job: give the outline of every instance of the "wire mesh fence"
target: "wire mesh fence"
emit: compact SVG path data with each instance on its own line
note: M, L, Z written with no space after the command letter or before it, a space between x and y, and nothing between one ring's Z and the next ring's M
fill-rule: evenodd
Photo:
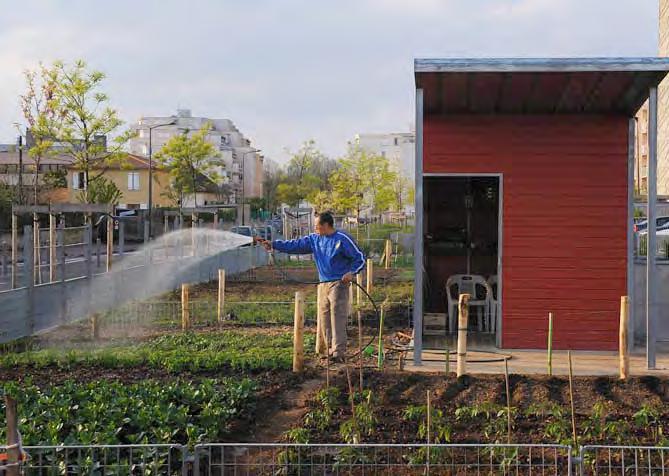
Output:
M146 476L153 475L186 475L188 467L186 448L180 445L97 445L95 446L48 446L28 447L24 448L28 455L28 459L22 465L21 474L26 476L47 475L138 475Z
M302 476L321 475L422 475L426 474L443 475L457 474L516 475L534 474L541 475L571 475L571 464L570 447L557 445L378 445L311 445L277 444L208 444L196 446L194 457L194 475L234 475L238 474L269 475L298 475Z
M669 474L669 447L616 446L584 446L580 448L579 461L579 475L585 476L605 474L614 476L619 475L651 476Z

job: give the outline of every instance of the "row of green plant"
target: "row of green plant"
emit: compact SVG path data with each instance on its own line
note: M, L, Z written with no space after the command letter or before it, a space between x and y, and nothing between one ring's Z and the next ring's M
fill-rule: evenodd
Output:
M178 443L191 445L208 441L220 441L229 436L233 422L251 417L255 402L256 383L249 379L227 379L206 379L196 383L184 380L164 381L148 380L132 384L103 380L85 383L70 380L54 385L42 387L26 382L21 384L5 383L2 390L17 399L21 432L24 445L99 444L137 444ZM4 399L0 403L0 441L5 441L4 403Z
M279 334L253 333L236 330L229 330L204 334L191 332L165 335L139 344L127 343L99 348L85 348L57 349L51 348L8 354L0 356L0 368L11 368L17 366L71 368L77 366L86 366L112 368L143 366L167 370L168 372L193 371L210 371L228 369L253 372L276 369L287 370L292 367L292 333L288 332ZM305 338L307 348L313 347L313 335L307 334Z
M521 435L513 433L523 421L535 426L528 440L540 440L564 445L593 444L645 444L669 446L669 425L666 414L662 409L646 404L629 417L621 417L612 413L606 402L601 401L594 404L589 415L576 417L576 443L575 441L570 411L553 402L532 404L522 411L518 408L488 402L469 406L461 406L450 412L442 408L430 407L430 422L428 427L428 409L426 405L410 405L402 412L403 436L407 442L451 443L459 432L482 442L499 443L516 442ZM305 416L303 425L286 433L287 440L297 443L308 443L315 438L337 431L336 423L346 415L347 402L337 388L329 388L318 393L309 412ZM379 423L372 393L366 390L363 394L355 393L350 416L339 425L338 434L342 441L349 443L358 443L363 441L378 443L383 441L367 439L378 433ZM528 439L527 429L525 434L523 439ZM509 434L509 420L511 424L511 434Z

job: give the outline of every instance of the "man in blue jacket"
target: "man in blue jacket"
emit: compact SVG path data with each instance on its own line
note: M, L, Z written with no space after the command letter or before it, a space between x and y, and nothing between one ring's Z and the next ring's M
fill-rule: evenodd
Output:
M333 359L338 362L344 361L347 339L346 329L349 307L349 286L355 275L364 268L365 260L362 251L350 236L334 228L334 221L331 212L319 213L315 221L315 233L293 240L276 240L271 242L257 238L268 250L272 249L289 254L313 254L319 275L318 296L318 318L325 328L327 341L331 342L330 348Z

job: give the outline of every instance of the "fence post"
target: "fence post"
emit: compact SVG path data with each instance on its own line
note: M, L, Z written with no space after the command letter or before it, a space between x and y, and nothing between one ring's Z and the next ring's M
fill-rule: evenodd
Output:
M385 267L386 269L390 269L391 264L392 252L392 243L390 239L386 240L385 262Z
M107 231L106 254L107 252L106 261L106 271L110 272L112 268L113 243L114 220L111 213L109 213L107 221Z
M17 286L18 258L18 218L16 214L12 214L11 225L12 226L11 233L11 289L15 289Z
M629 368L628 341L628 327L629 305L629 300L628 296L621 296L620 315L619 342L620 373L620 380L626 380L628 376Z
M552 377L552 348L553 326L553 316L552 312L549 312L548 317L548 330L547 353L547 365L548 375Z
M357 282L356 291L356 306L360 307L361 303L361 287L363 283L362 282L362 274L360 271L356 276L356 284Z
M33 213L33 265L35 269L33 275L35 280L34 283L37 284L42 284L41 248L40 231L40 226L38 216L36 213Z
M302 372L304 367L304 344L303 340L304 328L304 293L298 290L295 294L294 327L293 354L293 372Z
M326 347L324 322L322 322L320 310L321 293L320 284L318 287L317 285L316 320L317 327L316 332L316 336L315 351L317 355L321 355L327 353Z
M190 327L190 318L189 295L189 284L185 283L181 285L181 299L182 321L182 330L188 330Z
M468 325L468 310L469 312L468 303L470 298L470 294L460 294L458 308L459 308L458 331L457 354L457 377L460 377L466 374L466 356Z
M371 258L367 259L367 275L366 290L368 294L371 294L373 283L373 261Z
M98 271L101 263L101 239L99 235L98 235L96 239L96 271Z
M5 394L6 419L7 423L7 453L9 466L6 471L7 476L20 476L20 469L18 465L21 460L21 451L20 438L18 430L18 420L17 403L15 399Z
M224 306L225 300L225 269L218 269L218 291L217 314L217 319L219 323L223 321Z
M59 280L61 292L59 293L60 303L60 318L62 323L67 322L67 290L65 280L66 282L66 265L65 242L65 223L63 215L61 216L59 222L57 232L57 240L59 245L58 250L58 260L60 264L60 278ZM89 255L89 263L92 263L91 258Z
M49 281L52 282L56 281L56 268L57 264L56 251L56 215L50 212L49 217Z

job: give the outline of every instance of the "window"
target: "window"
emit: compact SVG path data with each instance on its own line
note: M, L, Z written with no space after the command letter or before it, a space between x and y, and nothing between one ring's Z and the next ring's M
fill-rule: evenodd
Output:
M72 188L76 190L84 190L86 187L86 173L84 172L78 172L74 171L72 177Z
M135 191L140 190L140 180L139 173L137 172L129 172L128 175L128 190L132 191L134 190Z

